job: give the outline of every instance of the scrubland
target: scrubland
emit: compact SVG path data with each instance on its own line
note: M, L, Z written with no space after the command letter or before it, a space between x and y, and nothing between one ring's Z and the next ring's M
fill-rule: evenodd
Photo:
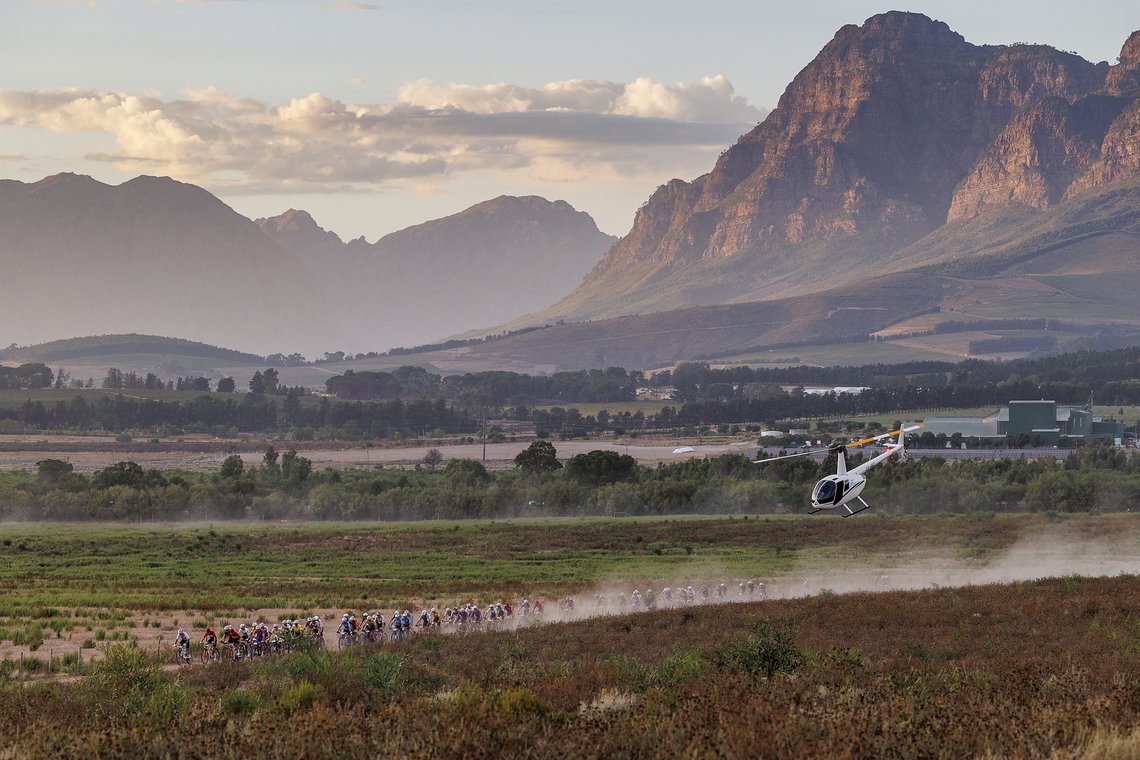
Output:
M1064 757L1135 757L1140 750L1140 581L1135 568L1140 527L1132 514L998 517L557 520L393 525L92 527L4 525L0 551L0 626L51 635L53 621L73 644L107 630L80 671L63 676L17 673L8 659L0 695L0 757L53 756L307 757L399 753L419 756ZM142 619L186 624L250 618L267 609L377 609L400 600L513 598L578 594L578 618L464 636L430 635L338 653L296 653L271 660L173 668L136 643ZM589 595L597 589L750 578L767 581L768 600L695 605L630 614L590 615Z

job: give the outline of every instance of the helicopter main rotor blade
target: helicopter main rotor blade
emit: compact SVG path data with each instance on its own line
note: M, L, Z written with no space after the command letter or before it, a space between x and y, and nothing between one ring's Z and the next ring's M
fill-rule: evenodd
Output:
M753 460L753 464L760 464L779 460L809 456L820 453L825 453L829 451L829 449L814 449L797 453L765 458L761 459Z

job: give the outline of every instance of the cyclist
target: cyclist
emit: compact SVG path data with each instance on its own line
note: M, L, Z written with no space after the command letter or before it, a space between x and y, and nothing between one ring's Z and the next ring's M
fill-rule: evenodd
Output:
M352 624L350 620L349 615L346 613L342 615L341 623L338 626L337 631L338 637L342 635L351 639L353 632Z
M180 657L189 660L190 654L189 655L190 638L183 628L179 628L176 634L175 648L182 651Z
M662 596L666 602L671 603L673 599L673 593L671 587L666 586L662 590Z
M647 588L643 598L647 608L650 608L654 606L656 599L656 595L652 588Z
M636 588L631 592L630 599L630 603L632 607L636 609L641 607L641 596L640 592Z
M240 659L240 653L239 646L242 640L239 632L234 629L232 625L227 624L223 630L223 641L230 651L230 655Z
M421 628L425 630L431 625L431 622L429 614L427 610L423 609L419 617L418 623Z
M528 599L524 599L520 605L521 613L524 617L528 616L530 611L530 603Z
M439 611L436 607L431 607L431 626L438 629L441 625L441 619Z
M726 584L722 581L717 588L717 598L724 598L727 594L727 588Z
M202 640L202 644L217 647L217 633L209 626L206 627Z

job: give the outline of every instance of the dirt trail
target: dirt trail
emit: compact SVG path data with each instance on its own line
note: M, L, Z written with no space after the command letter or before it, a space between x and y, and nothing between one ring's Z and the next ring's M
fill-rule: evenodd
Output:
M727 603L753 603L827 593L872 593L1026 581L1049 577L1140 574L1140 551L1126 540L1081 540L1061 533L1029 536L984 565L967 560L947 561L944 555L929 558L916 554L902 558L877 558L866 563L838 562L825 567L805 563L787 575L765 578L658 579L635 584L644 597L651 587L656 598L655 608L681 609L691 605ZM500 627L507 628L579 620L591 617L629 614L645 610L628 602L635 585L628 582L604 582L574 596L574 609L559 609L560 599L545 599L545 612L524 617L519 612L522 599L501 599L514 605L516 614ZM252 611L241 620L222 620L198 611L178 611L161 615L140 613L130 620L128 631L144 649L152 649L173 660L172 647L177 627L186 627L193 640L200 640L203 630L193 622L208 620L218 632L225 623L276 622L297 609L268 608ZM68 639L48 638L36 653L7 643L0 647L0 657L47 659L51 651L56 658L77 652L91 633L75 630ZM415 618L421 610L437 606L442 614L447 606L466 603L475 599L437 598L408 598L403 604ZM315 609L308 612L321 615L325 623L325 644L336 648L336 626L344 609ZM663 587L693 587L696 598L692 603L680 602L676 593L672 602L664 600ZM97 650L81 650L84 662L100 655L101 641ZM723 581L727 592L722 598L716 591ZM444 626L444 633L456 633L457 626ZM376 610L349 610L358 615ZM392 609L383 609L386 619L391 618ZM619 594L626 594L626 604L619 603ZM708 599L701 597L704 586L708 587ZM750 593L747 584L751 579L754 590ZM604 605L595 600L604 596Z

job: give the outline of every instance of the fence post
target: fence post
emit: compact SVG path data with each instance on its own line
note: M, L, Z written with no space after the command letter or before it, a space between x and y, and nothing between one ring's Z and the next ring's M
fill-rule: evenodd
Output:
M80 672L82 663L82 646L77 650L76 671L77 673Z
M20 656L19 669L21 673L25 673L24 658L24 653L21 651Z
M47 672L50 674L52 672L53 658L53 649L49 647L49 656Z

